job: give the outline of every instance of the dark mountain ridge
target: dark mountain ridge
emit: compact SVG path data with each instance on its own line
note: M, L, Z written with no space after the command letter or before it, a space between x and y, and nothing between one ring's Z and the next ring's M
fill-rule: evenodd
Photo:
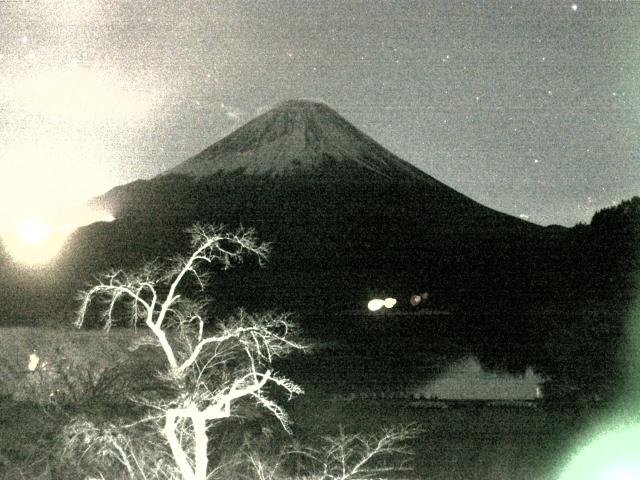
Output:
M254 194L264 193L271 188L300 189L312 194L331 191L349 196L375 195L379 191L398 191L391 203L414 199L428 202L422 207L406 212L429 223L444 213L452 225L459 222L462 229L484 219L490 223L508 224L519 230L542 232L541 227L485 207L447 186L393 154L363 133L326 105L305 100L289 100L278 105L177 166L150 180L139 180L113 189L101 196L93 199L92 203L110 211L117 217L140 211L159 210L169 207L177 211L205 209L214 201L226 202L215 189L222 189L235 198L239 207L255 205L257 199ZM375 207L385 211L391 205L375 200L372 204L363 203L362 208L372 207L371 214L376 214ZM324 205L318 204L316 209L321 210ZM407 220L399 218L395 222Z
M441 183L388 151L325 105L307 101L287 101L260 116L193 157L160 176L115 188L92 201L118 218L111 228L121 244L130 244L124 251L111 250L103 256L126 263L163 254L180 244L174 233L196 221L252 226L275 247L267 272L241 273L264 278L261 282L271 287L262 293L266 303L296 309L333 305L337 308L360 308L369 296L382 291L407 298L416 289L430 288L440 292L440 303L451 306L482 301L486 307L516 302L518 297L531 295L535 263L539 263L544 242L554 242L556 237L541 227L485 207ZM91 227L78 235L78 243L93 244L91 263L97 267L96 243L79 240L84 235L91 235ZM138 232L146 232L137 248L131 245ZM143 238L162 238L154 250L154 242Z

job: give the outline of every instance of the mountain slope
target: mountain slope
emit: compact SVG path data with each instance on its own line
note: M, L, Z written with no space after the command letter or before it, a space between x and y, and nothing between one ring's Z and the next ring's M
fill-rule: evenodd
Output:
M537 226L495 211L476 202L447 186L395 155L362 132L325 104L303 100L288 100L254 119L196 155L151 180L140 180L115 188L91 201L116 216L130 214L134 211L165 207L164 196L173 197L169 205L182 210L190 205L197 209L209 204L211 198L216 198L215 187L236 182L243 188L253 188L260 183L266 185L280 182L286 188L298 185L305 189L319 190L341 186L348 196L349 189L370 191L374 201L362 198L363 206L373 208L382 201L376 197L376 189L404 191L413 198L424 197L426 208L414 208L411 214L420 217L426 215L433 218L445 213L450 222L475 223L474 217L489 217L516 224L521 228L536 230ZM389 201L403 202L403 194L399 194ZM425 209L432 206L435 210Z
M377 177L388 180L415 181L427 183L433 186L443 186L439 182L388 151L356 128L333 110L324 104L301 100L292 100L283 103L248 123L208 148L167 172L193 176L198 178L221 172L239 171L244 173L276 176L289 175L311 175L331 169L343 170L347 167L354 179L359 177L369 179Z
M383 291L408 297L411 290L428 288L441 293L442 303L484 302L491 303L517 302L522 295L531 295L532 276L542 251L541 246L550 237L543 228L487 208L443 184L389 152L324 104L297 100L282 103L176 167L153 179L136 181L113 189L93 201L118 219L113 224L86 228L76 236L74 250L96 269L106 263L126 265L186 248L180 237L184 228L195 221L256 227L262 238L274 244L269 269L255 273L243 271L255 285L263 285L259 301L283 308L323 308L329 305L350 309L367 296ZM234 284L230 288L219 286L230 299L242 290ZM237 299L243 306L257 298L242 296Z

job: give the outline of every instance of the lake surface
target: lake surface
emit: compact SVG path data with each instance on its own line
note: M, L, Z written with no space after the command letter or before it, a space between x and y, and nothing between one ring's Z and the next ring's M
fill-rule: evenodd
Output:
M375 315L347 315L330 318L306 318L306 326L311 325L312 337L318 339L318 347L308 355L294 357L288 364L287 372L304 385L311 385L321 391L336 393L353 392L390 392L426 398L473 400L526 400L539 398L538 388L544 379L535 373L527 361L529 348L535 348L535 344L523 345L530 337L524 333L513 340L484 330L484 318L472 318L449 315L415 316L387 316Z

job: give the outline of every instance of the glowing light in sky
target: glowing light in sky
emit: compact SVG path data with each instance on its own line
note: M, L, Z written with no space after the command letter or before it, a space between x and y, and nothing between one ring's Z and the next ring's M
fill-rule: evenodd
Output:
M107 213L99 212L85 212L81 215L76 214L73 220L58 225L54 225L38 217L25 218L13 224L5 224L0 232L4 246L15 261L30 267L40 267L46 265L56 257L67 238L79 226L98 221L113 221L113 216Z
M9 145L0 145L0 177L2 184L0 190L0 227L5 227L7 222L13 223L21 221L32 216L47 217L52 210L59 210L74 204L79 204L92 196L105 191L112 186L112 176L106 164L113 161L113 157L100 143L98 139L79 139L75 141L44 135L44 138L35 138L31 142L27 140L15 142Z
M39 70L38 74L20 78L11 78L1 82L6 95L11 97L12 103L26 111L49 117L55 117L57 121L85 121L89 120L93 123L116 120L138 121L145 117L157 103L159 99L155 96L132 89L127 78L116 71L100 70L77 66L77 61L75 67L64 69Z
M113 67L107 68L86 67L72 59L71 63L55 67L40 65L27 72L17 70L0 78L0 104L10 105L11 109L5 119L0 138L0 232L32 215L46 217L51 211L78 204L106 191L117 183L116 178L122 177L122 167L132 168L133 153L125 153L126 146L138 128L147 128L146 120L162 100L162 95L141 86L139 82Z
M2 237L3 242L6 248L13 259L20 264L32 267L42 266L47 264L56 256L67 237L68 233L62 232L38 221L26 220L17 229L3 232Z
M32 245L39 243L48 237L52 232L51 227L37 218L30 218L22 221L19 226L19 233L25 243Z

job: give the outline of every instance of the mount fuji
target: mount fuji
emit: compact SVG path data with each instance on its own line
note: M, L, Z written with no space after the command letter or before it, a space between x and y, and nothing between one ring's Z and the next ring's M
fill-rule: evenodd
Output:
M203 151L170 170L166 173L184 174L199 178L205 177L214 173L241 171L246 174L278 176L297 175L305 176L349 171L353 180L369 181L375 179L425 182L433 186L441 184L420 170L394 155L351 124L325 104L302 100L290 100L280 104L273 109L253 120Z
M185 248L183 229L195 221L255 227L264 239L274 244L270 267L257 273L243 272L261 292L259 296L245 294L242 301L264 300L264 304L295 308L335 306L339 308L358 308L367 296L383 292L408 298L411 291L430 288L447 306L475 302L502 304L533 293L530 287L551 231L481 205L391 153L326 105L305 100L292 100L283 102L177 166L149 180L140 180L117 187L91 202L113 214L117 221L81 229L69 248L87 273L107 264L133 264ZM234 286L228 294L232 299L239 290Z

